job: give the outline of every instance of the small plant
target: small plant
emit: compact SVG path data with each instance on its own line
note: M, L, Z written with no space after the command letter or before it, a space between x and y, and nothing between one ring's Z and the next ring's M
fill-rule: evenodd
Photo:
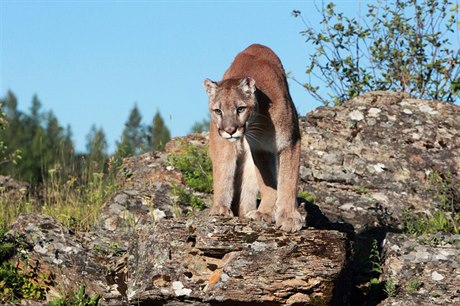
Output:
M52 306L97 306L101 305L101 297L99 294L95 294L88 296L86 292L86 288L84 285L80 285L79 289L76 291L72 291L68 293L65 297L59 298L50 302L49 305Z
M369 193L369 189L363 186L356 186L356 185L352 187L352 190L357 193L361 195L367 194Z
M411 294L415 293L421 288L423 284L421 280L415 277L416 278L411 278L407 284L406 288L407 292Z
M24 254L18 256L18 249L22 249L26 247L25 242L19 237L13 240L10 239L5 236L5 230L0 230L0 302L5 303L15 302L22 299L44 300L47 289L53 282L51 275L39 272L39 263L32 264ZM12 257L16 255L18 257Z
M439 202L439 208L444 211L451 212L451 213L460 212L460 182L456 182L453 178L452 173L443 174L438 171L433 171L428 177L428 182L430 183L432 191L434 192L434 199Z
M299 191L297 196L300 198L302 198L311 203L315 203L316 201L316 197L315 195L310 193L306 191Z
M396 296L396 285L394 279L390 278L389 279L385 281L384 288L385 289L383 289L387 297L392 297Z
M429 189L427 190L434 194L434 200L437 201L437 209L429 216L419 216L412 214L407 211L403 211L403 221L405 232L418 236L427 233L436 233L440 232L458 234L460 233L460 183L454 181L451 173L443 174L437 171L433 171L428 177Z
M200 210L202 210L206 208L206 203L200 198L195 195L191 192L184 188L178 185L174 185L172 188L172 193L176 198L175 202L176 206L178 204L186 206L190 206L195 209Z
M378 278L382 272L381 262L381 258L378 246L378 243L376 239L373 239L370 251L369 258L369 262L370 266L369 271L370 272L372 277L370 280L370 284L372 285L376 285L380 284L379 278Z
M45 297L47 289L52 282L52 279L50 275L43 274L38 272L38 268L30 265L27 260L18 260L16 263L6 262L1 263L0 268L0 302L14 302L23 299L43 300Z
M453 214L440 210L436 210L430 217L413 215L406 212L403 215L404 232L417 236L424 234L432 234L440 232L444 233L448 233L459 234L460 214Z
M212 193L212 164L207 152L207 148L184 144L182 148L184 152L171 154L168 158L170 164L181 171L183 175L185 183L188 187L200 192Z

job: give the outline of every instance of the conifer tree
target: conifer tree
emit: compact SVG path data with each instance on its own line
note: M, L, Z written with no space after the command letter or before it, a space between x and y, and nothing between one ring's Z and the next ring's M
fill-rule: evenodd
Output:
M17 154L22 157L23 153L20 149L23 138L23 126L21 122L22 113L17 109L17 99L12 91L8 91L6 97L0 102L3 106L3 111L6 115L4 119L8 122L4 125L4 129L0 132L0 136L4 146L3 158L1 159L11 161L11 157ZM1 173L7 175L17 176L18 171L13 163L9 162L5 162L0 169Z
M201 121L199 121L195 122L191 129L191 133L201 133L209 130L210 119L208 118L209 119L204 119Z
M17 164L7 163L0 168L0 172L28 182L34 184L40 183L47 175L49 169L58 168L65 171L67 174L74 170L69 166L74 165L74 149L71 137L72 135L70 127L64 130L60 125L57 119L52 112L48 112L45 116L41 111L41 103L36 95L32 98L32 104L30 108L30 115L22 112L17 109L17 100L13 93L9 91L5 99L1 101L5 106L4 110L8 124L6 128L1 131L0 137L7 147L2 154L4 156L10 156L19 152L21 158L17 160Z
M138 109L136 103L131 111L122 134L120 142L117 142L116 157L121 158L128 156L136 155L141 153L145 150L145 146L144 135L141 123L142 117Z
M89 133L86 137L87 142L86 146L87 152L87 172L90 176L93 173L101 173L106 170L105 166L107 161L107 149L108 145L107 143L105 134L102 128L98 128L93 124Z
M166 126L164 121L159 111L157 111L153 119L151 128L150 129L149 141L150 149L154 151L160 151L164 150L165 145L170 139L170 134L169 130Z

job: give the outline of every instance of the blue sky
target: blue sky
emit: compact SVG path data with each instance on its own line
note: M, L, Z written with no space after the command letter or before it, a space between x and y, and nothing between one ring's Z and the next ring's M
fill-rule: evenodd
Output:
M37 94L45 110L52 110L63 126L70 124L73 132L73 138L79 151L85 151L86 137L92 124L104 128L112 152L116 140L120 137L126 120L135 102L139 108L145 124L149 125L156 111L160 111L174 137L188 134L193 123L207 117L207 98L201 82L207 77L218 81L237 53L253 43L262 43L272 48L280 57L286 70L302 81L306 78L305 73L308 57L313 50L299 33L305 28L301 21L291 16L292 9L300 10L312 25L319 24L319 15L315 8L315 1L10 1L0 0L0 96L4 97L9 88L17 95L20 110L28 110L33 95ZM320 105L300 86L289 80L292 97L301 115ZM364 12L366 1L336 1L348 15L356 15L361 5Z

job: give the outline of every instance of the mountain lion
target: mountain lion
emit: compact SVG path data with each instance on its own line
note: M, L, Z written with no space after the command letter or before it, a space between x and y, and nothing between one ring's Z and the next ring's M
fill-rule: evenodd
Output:
M297 114L289 92L284 69L277 55L269 48L255 43L238 54L219 83L206 79L204 84L209 100L209 107L211 115L209 150L213 166L214 198L210 213L214 215L247 217L256 220L275 221L276 227L289 232L299 231L303 224L303 220L296 206L296 193L298 182L300 155L300 135ZM261 200L258 209L256 197L260 190Z

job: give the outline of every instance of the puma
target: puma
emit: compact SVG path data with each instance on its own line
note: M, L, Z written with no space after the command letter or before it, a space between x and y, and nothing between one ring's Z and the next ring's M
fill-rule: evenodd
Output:
M236 216L271 222L275 221L276 227L288 232L294 232L302 229L303 219L297 209L296 196L300 158L300 136L297 113L289 92L284 69L279 58L270 48L257 44L253 44L237 55L232 64L224 74L222 81L216 82L206 79L204 84L209 100L209 109L211 114L209 151L212 162L214 195L210 215ZM257 196L260 191L261 201L257 208Z

